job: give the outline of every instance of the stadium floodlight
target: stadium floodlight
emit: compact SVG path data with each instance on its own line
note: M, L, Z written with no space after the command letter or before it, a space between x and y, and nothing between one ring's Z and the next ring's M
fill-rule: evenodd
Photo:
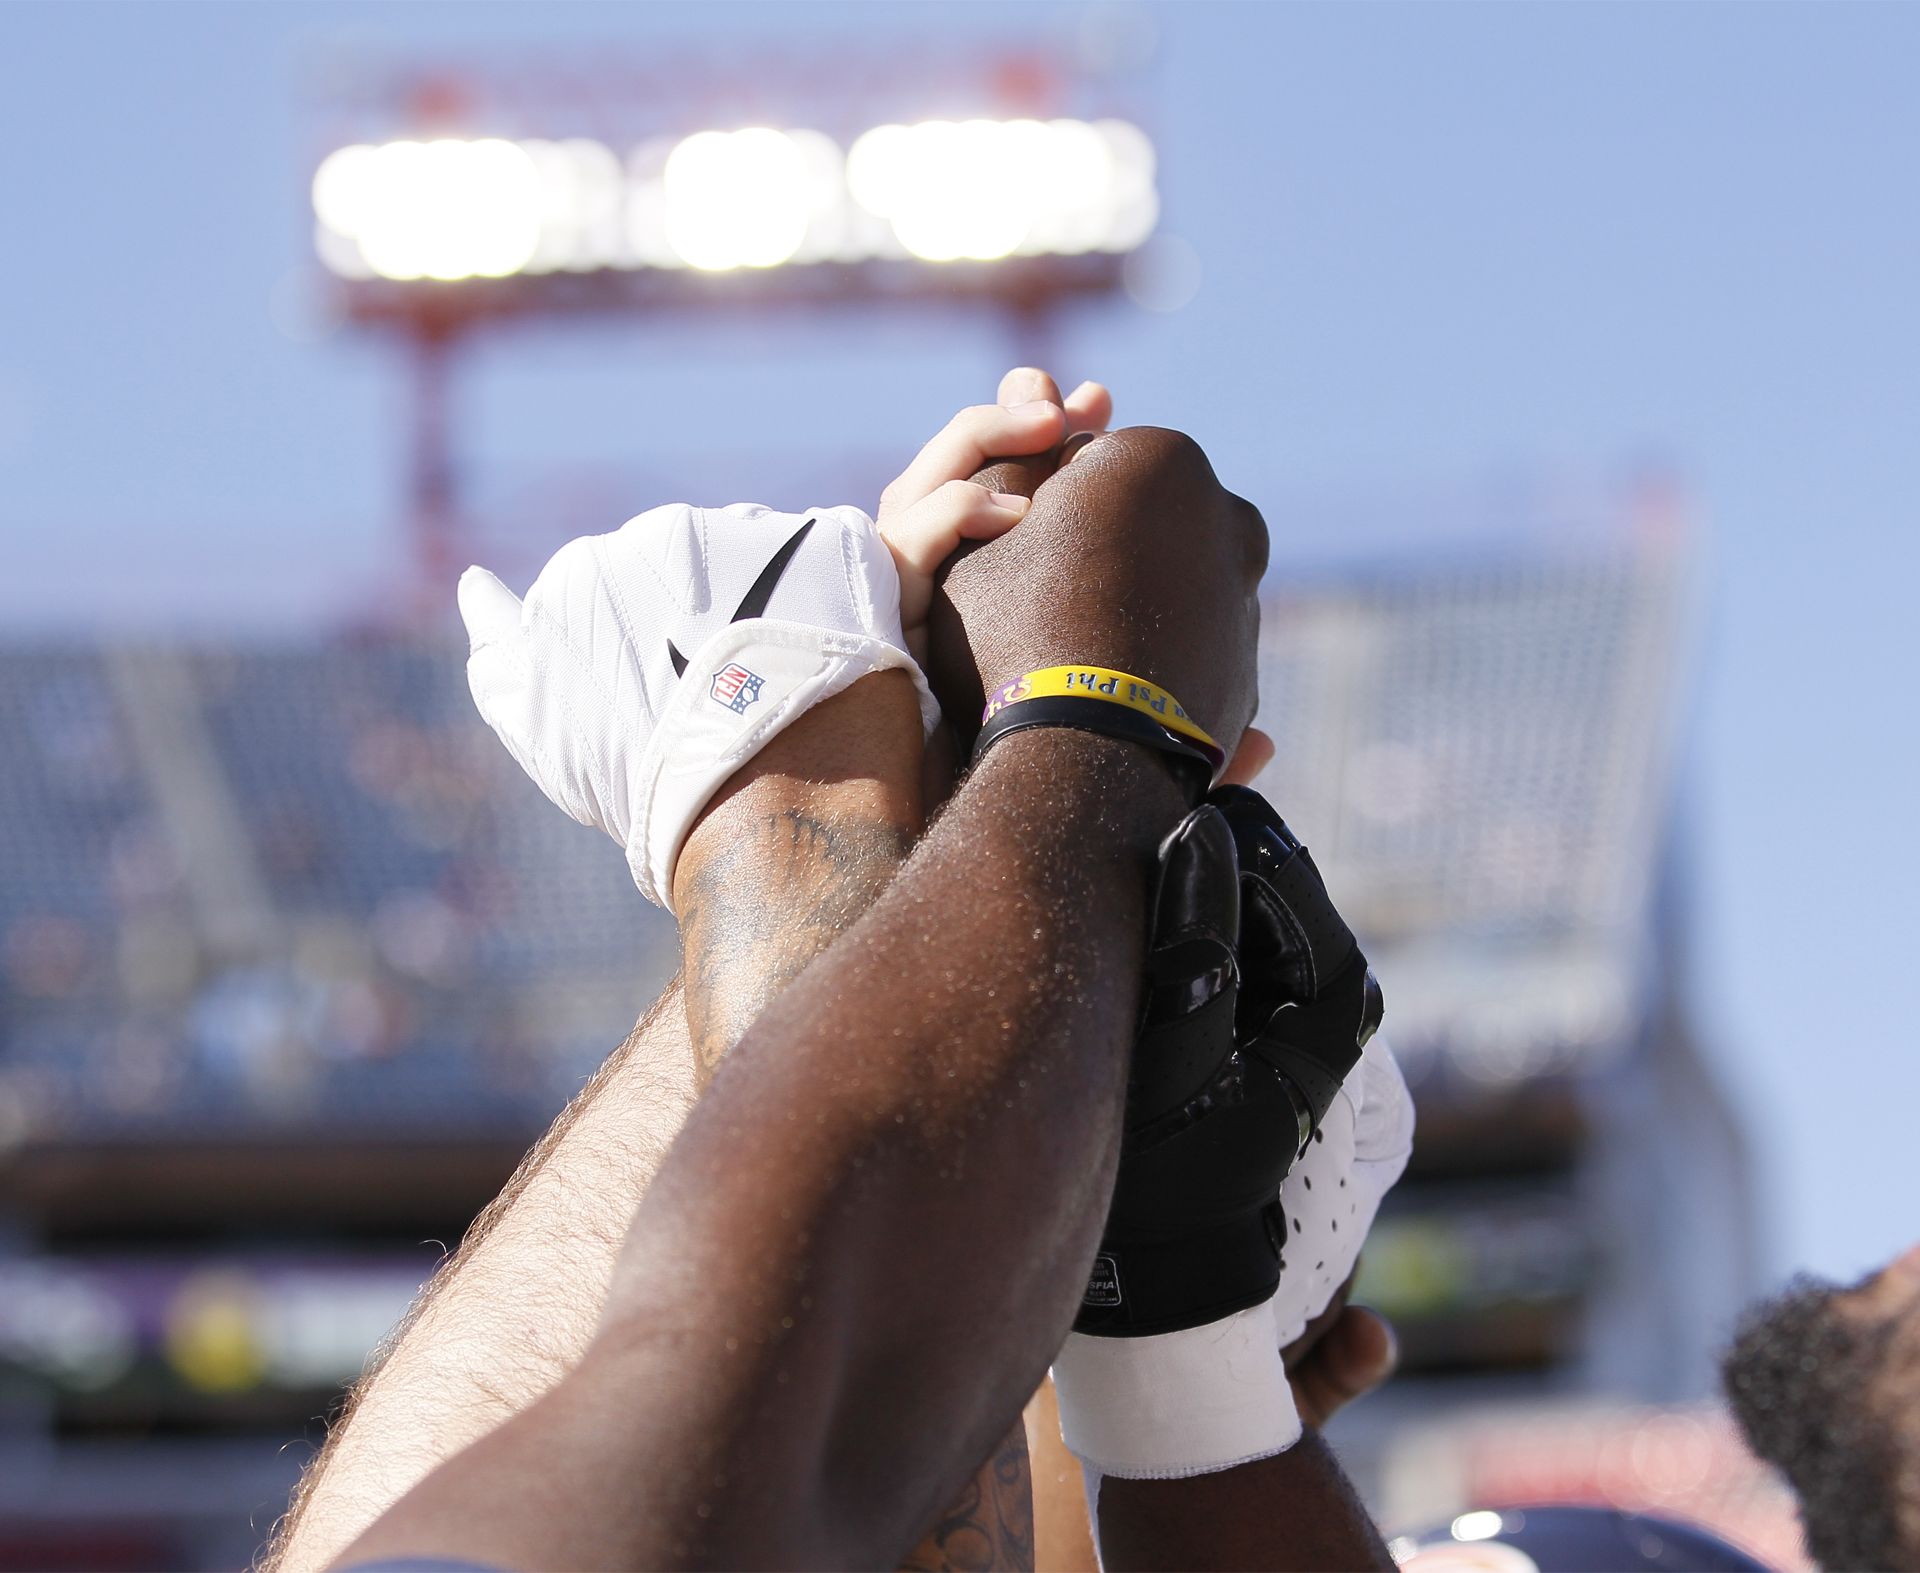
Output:
M875 126L844 147L821 131L762 128L700 131L672 143L648 143L623 156L598 141L408 140L341 148L324 159L312 183L317 252L328 269L347 279L451 281L563 272L664 269L724 272L885 258L940 263L1132 251L1150 235L1158 215L1152 146L1136 127L1116 120L975 120Z
M706 271L779 266L796 255L804 239L815 208L806 163L797 144L777 129L751 128L728 133L707 130L684 139L669 155L663 172L664 222L669 245L690 266Z
M356 145L331 154L316 174L312 193L317 218L335 239L352 241L365 271L395 280L503 277L522 270L537 252L544 218L541 171L526 148L512 142L491 138L476 140L395 141L376 148ZM324 247L323 260L347 256L343 246Z
M1042 195L1047 135L1038 122L974 120L962 123L930 121L912 127L884 126L859 138L849 155L850 183L857 169L856 201L889 224L900 245L922 261L997 260L1012 254L1030 232Z
M626 173L619 158L602 143L582 138L557 143L531 139L520 144L533 160L539 176L541 195L539 238L534 253L522 271L531 275L561 271L589 271L614 265L624 253L624 192Z
M886 220L905 251L926 261L993 260L1008 256L1132 250L1145 239L1157 217L1152 147L1137 129L1120 121L977 121L878 126L856 140L848 154L847 179L852 196L864 209Z
M1003 106L997 118L894 119L899 110L840 118L875 95L831 87L835 72L785 73L806 84L799 97L763 92L757 123L712 124L701 71L664 63L565 73L549 124L600 127L600 136L450 136L448 124L537 120L546 77L519 67L497 88L482 75L413 81L397 114L437 130L392 140L356 139L327 153L311 179L314 248L346 321L393 336L406 349L413 383L408 489L421 605L438 595L463 557L451 387L461 348L497 324L594 316L675 317L694 312L991 311L1012 329L1014 358L1045 364L1050 328L1066 303L1114 296L1124 288L1127 257L1148 239L1158 219L1154 148L1137 126L1114 119L1040 117L1090 101L1047 58L997 55L981 58L976 101ZM888 104L911 102L910 70L889 72ZM947 97L954 83L945 58L936 74Z

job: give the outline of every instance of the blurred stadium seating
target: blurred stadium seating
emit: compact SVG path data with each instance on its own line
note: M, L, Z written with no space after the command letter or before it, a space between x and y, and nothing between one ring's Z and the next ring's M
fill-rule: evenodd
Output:
M603 1056L672 967L672 932L632 892L619 859L594 833L557 817L473 716L458 653L445 645L374 643L260 650L10 649L0 660L0 716L21 744L0 766L6 813L0 852L0 934L6 1050L0 1061L0 1132L14 1145L135 1136L185 1141L207 1134L525 1134Z
M0 826L0 1566L228 1565L249 1555L299 1461L281 1445L310 1428L474 1212L667 977L676 959L671 928L638 898L605 838L554 813L473 715L456 647L370 639L272 648L13 647L0 656Z
M1307 839L1372 955L1386 991L1386 1026L1419 1104L1421 1128L1413 1162L1371 1238L1358 1293L1396 1319L1407 1380L1349 1420L1355 1454L1405 1421L1496 1395L1603 1392L1667 1401L1707 1391L1714 1344L1755 1275L1744 1143L1696 1041L1685 945L1686 861L1674 828L1692 617L1689 535L1671 497L1651 493L1614 504L1604 527L1492 550L1413 560L1295 590L1268 606L1262 652L1262 721L1280 745L1262 785Z
M456 645L386 636L250 647L79 645L0 648L0 894L0 1548L16 1562L79 1545L92 1565L217 1564L247 1555L284 1495L313 1422L527 1144L630 1025L675 965L672 926L635 896L616 850L548 806L473 714ZM1262 719L1280 745L1265 786L1315 851L1385 980L1389 1029L1422 1109L1417 1161L1375 1232L1364 1291L1398 1319L1414 1396L1360 1406L1351 1448L1363 1471L1400 1421L1490 1392L1609 1390L1657 1400L1698 1392L1713 1320L1747 1288L1743 1155L1681 1012L1677 872L1668 839L1688 606L1683 543L1625 522L1576 543L1432 559L1293 585L1265 617Z

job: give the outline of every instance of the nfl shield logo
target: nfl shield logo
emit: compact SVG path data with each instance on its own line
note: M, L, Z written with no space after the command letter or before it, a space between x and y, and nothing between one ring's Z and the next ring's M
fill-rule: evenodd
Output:
M710 692L713 699L736 714L744 714L748 707L758 700L765 679L736 663L731 663L713 675Z

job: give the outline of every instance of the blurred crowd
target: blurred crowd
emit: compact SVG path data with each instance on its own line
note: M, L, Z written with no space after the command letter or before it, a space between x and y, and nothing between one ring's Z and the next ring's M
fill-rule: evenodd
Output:
M474 715L457 647L435 640L373 637L264 647L18 646L0 651L0 722L19 743L0 764L0 1142L57 1139L89 1131L214 1123L536 1124L620 1036L673 967L673 931L634 895L608 848L543 805ZM1299 597L1275 611L1263 656L1264 721L1282 746L1269 787L1306 826L1374 941L1395 948L1393 1031L1411 1074L1498 1087L1571 1067L1619 1038L1633 1002L1621 936L1644 924L1651 857L1619 858L1660 816L1678 582L1667 552L1613 551L1571 564L1473 566ZM1498 990L1459 985L1503 968Z
M0 712L18 745L0 765L0 1042L0 1142L46 1141L119 1129L171 1129L212 1124L510 1127L541 1118L623 1033L673 965L670 930L655 924L591 831L554 821L472 713L454 648L383 641L264 650L13 649L0 656Z

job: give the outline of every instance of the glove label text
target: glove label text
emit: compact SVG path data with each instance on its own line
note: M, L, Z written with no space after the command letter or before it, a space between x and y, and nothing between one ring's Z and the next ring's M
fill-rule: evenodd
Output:
M1083 1306L1098 1307L1117 1307L1123 1302L1116 1260L1111 1256L1102 1254L1095 1257L1083 1299Z
M736 714L742 714L759 698L765 679L737 663L730 663L713 675L709 692L715 701Z

